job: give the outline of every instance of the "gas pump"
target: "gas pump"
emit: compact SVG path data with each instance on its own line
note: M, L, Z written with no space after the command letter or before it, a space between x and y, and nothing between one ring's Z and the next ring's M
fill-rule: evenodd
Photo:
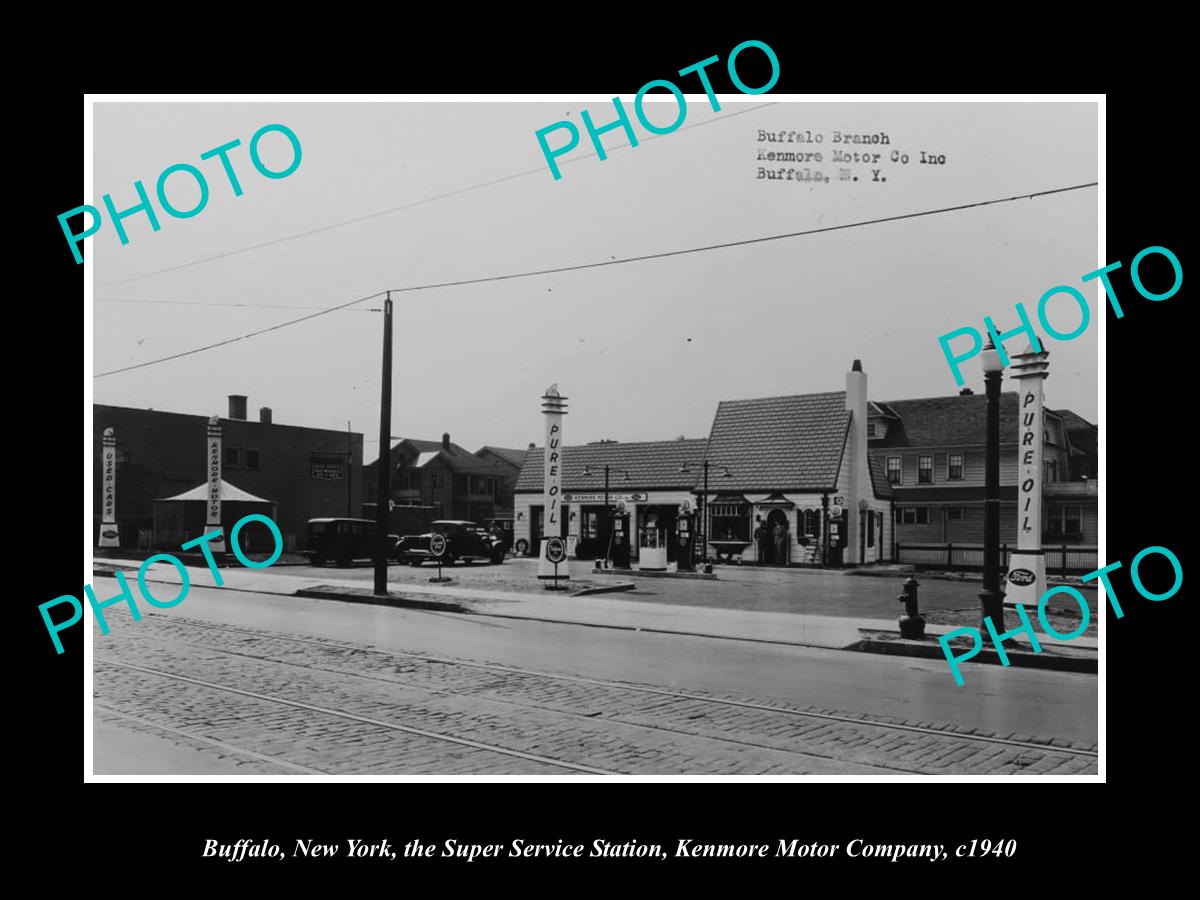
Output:
M619 500L616 505L616 511L612 514L611 531L611 558L614 567L628 569L630 565L631 556L630 551L630 537L628 531L628 517L626 500Z
M677 567L679 571L693 571L693 546L695 539L695 533L693 528L694 512L691 501L685 498L680 504L676 523L677 541L678 546L676 555Z
M843 508L839 505L834 505L830 510L829 533L829 554L828 565L841 566L843 561L843 550L845 542L844 519L842 514Z

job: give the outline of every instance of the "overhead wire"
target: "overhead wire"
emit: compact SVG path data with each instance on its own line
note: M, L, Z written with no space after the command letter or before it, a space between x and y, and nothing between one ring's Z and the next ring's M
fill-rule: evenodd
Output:
M240 254L269 247L410 209L444 199L547 171L544 165L494 179L380 210L273 239L202 257L198 259L107 282L100 287L106 287L133 282L156 275L179 270ZM717 122L729 121L735 117L776 105L775 103L764 103L731 112L727 115L683 126L676 131L684 131L705 126ZM574 164L598 156L597 151L590 151L560 162L559 166ZM606 149L606 153L629 148L631 144L625 143ZM648 143L666 135L652 135L643 139L640 143Z
M984 207L997 204L1058 194L1097 186L1098 181L987 200L854 222L724 242L608 260L474 278L435 282L390 289L391 294L469 285L591 269L674 257L838 231ZM96 374L94 379L146 367L213 349L307 321L383 295L382 291L307 315L219 342L157 359Z

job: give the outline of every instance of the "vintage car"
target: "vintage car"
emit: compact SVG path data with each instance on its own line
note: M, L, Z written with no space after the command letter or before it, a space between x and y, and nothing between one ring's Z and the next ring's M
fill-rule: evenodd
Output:
M433 534L444 535L446 542L446 548L440 563L445 566L453 565L458 559L468 564L476 560L487 560L496 564L504 562L506 548L502 538L494 537L473 522L460 520L441 520L432 522L430 533L402 537L395 547L395 559L417 567L427 561L436 561L430 550L430 540Z
M308 550L304 552L315 566L322 566L329 560L334 560L339 567L348 567L355 559L372 559L374 555L376 523L367 519L344 518L317 518L308 521ZM388 546L393 548L400 539L398 535L388 534Z

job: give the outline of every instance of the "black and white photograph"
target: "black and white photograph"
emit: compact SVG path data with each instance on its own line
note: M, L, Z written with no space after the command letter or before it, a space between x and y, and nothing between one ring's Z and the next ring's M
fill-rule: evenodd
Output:
M861 781L942 777L1095 780L1100 776L1099 658L1105 609L1100 330L1105 316L1097 98L799 97L760 90L772 71L764 50L750 45L736 90L705 91L694 72L622 98L93 98L89 205L62 219L65 253L84 256L91 284L90 527L94 559L87 589L43 608L47 644L69 629L87 629L90 778L260 780L353 776L578 779L743 776ZM1156 251L1137 261L1146 292L1168 292L1174 256ZM1145 583L1170 569L1163 557L1144 560Z

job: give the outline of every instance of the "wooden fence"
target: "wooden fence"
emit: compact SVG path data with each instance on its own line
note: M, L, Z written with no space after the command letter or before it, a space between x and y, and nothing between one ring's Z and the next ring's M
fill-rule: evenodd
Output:
M929 569L983 569L983 548L981 544L926 543L922 544L901 544L897 546L897 562ZM1043 549L1048 573L1070 574L1091 572L1098 568L1097 547L1077 545L1045 545ZM1002 543L1000 557L1002 569L1008 569L1010 555L1016 548Z

